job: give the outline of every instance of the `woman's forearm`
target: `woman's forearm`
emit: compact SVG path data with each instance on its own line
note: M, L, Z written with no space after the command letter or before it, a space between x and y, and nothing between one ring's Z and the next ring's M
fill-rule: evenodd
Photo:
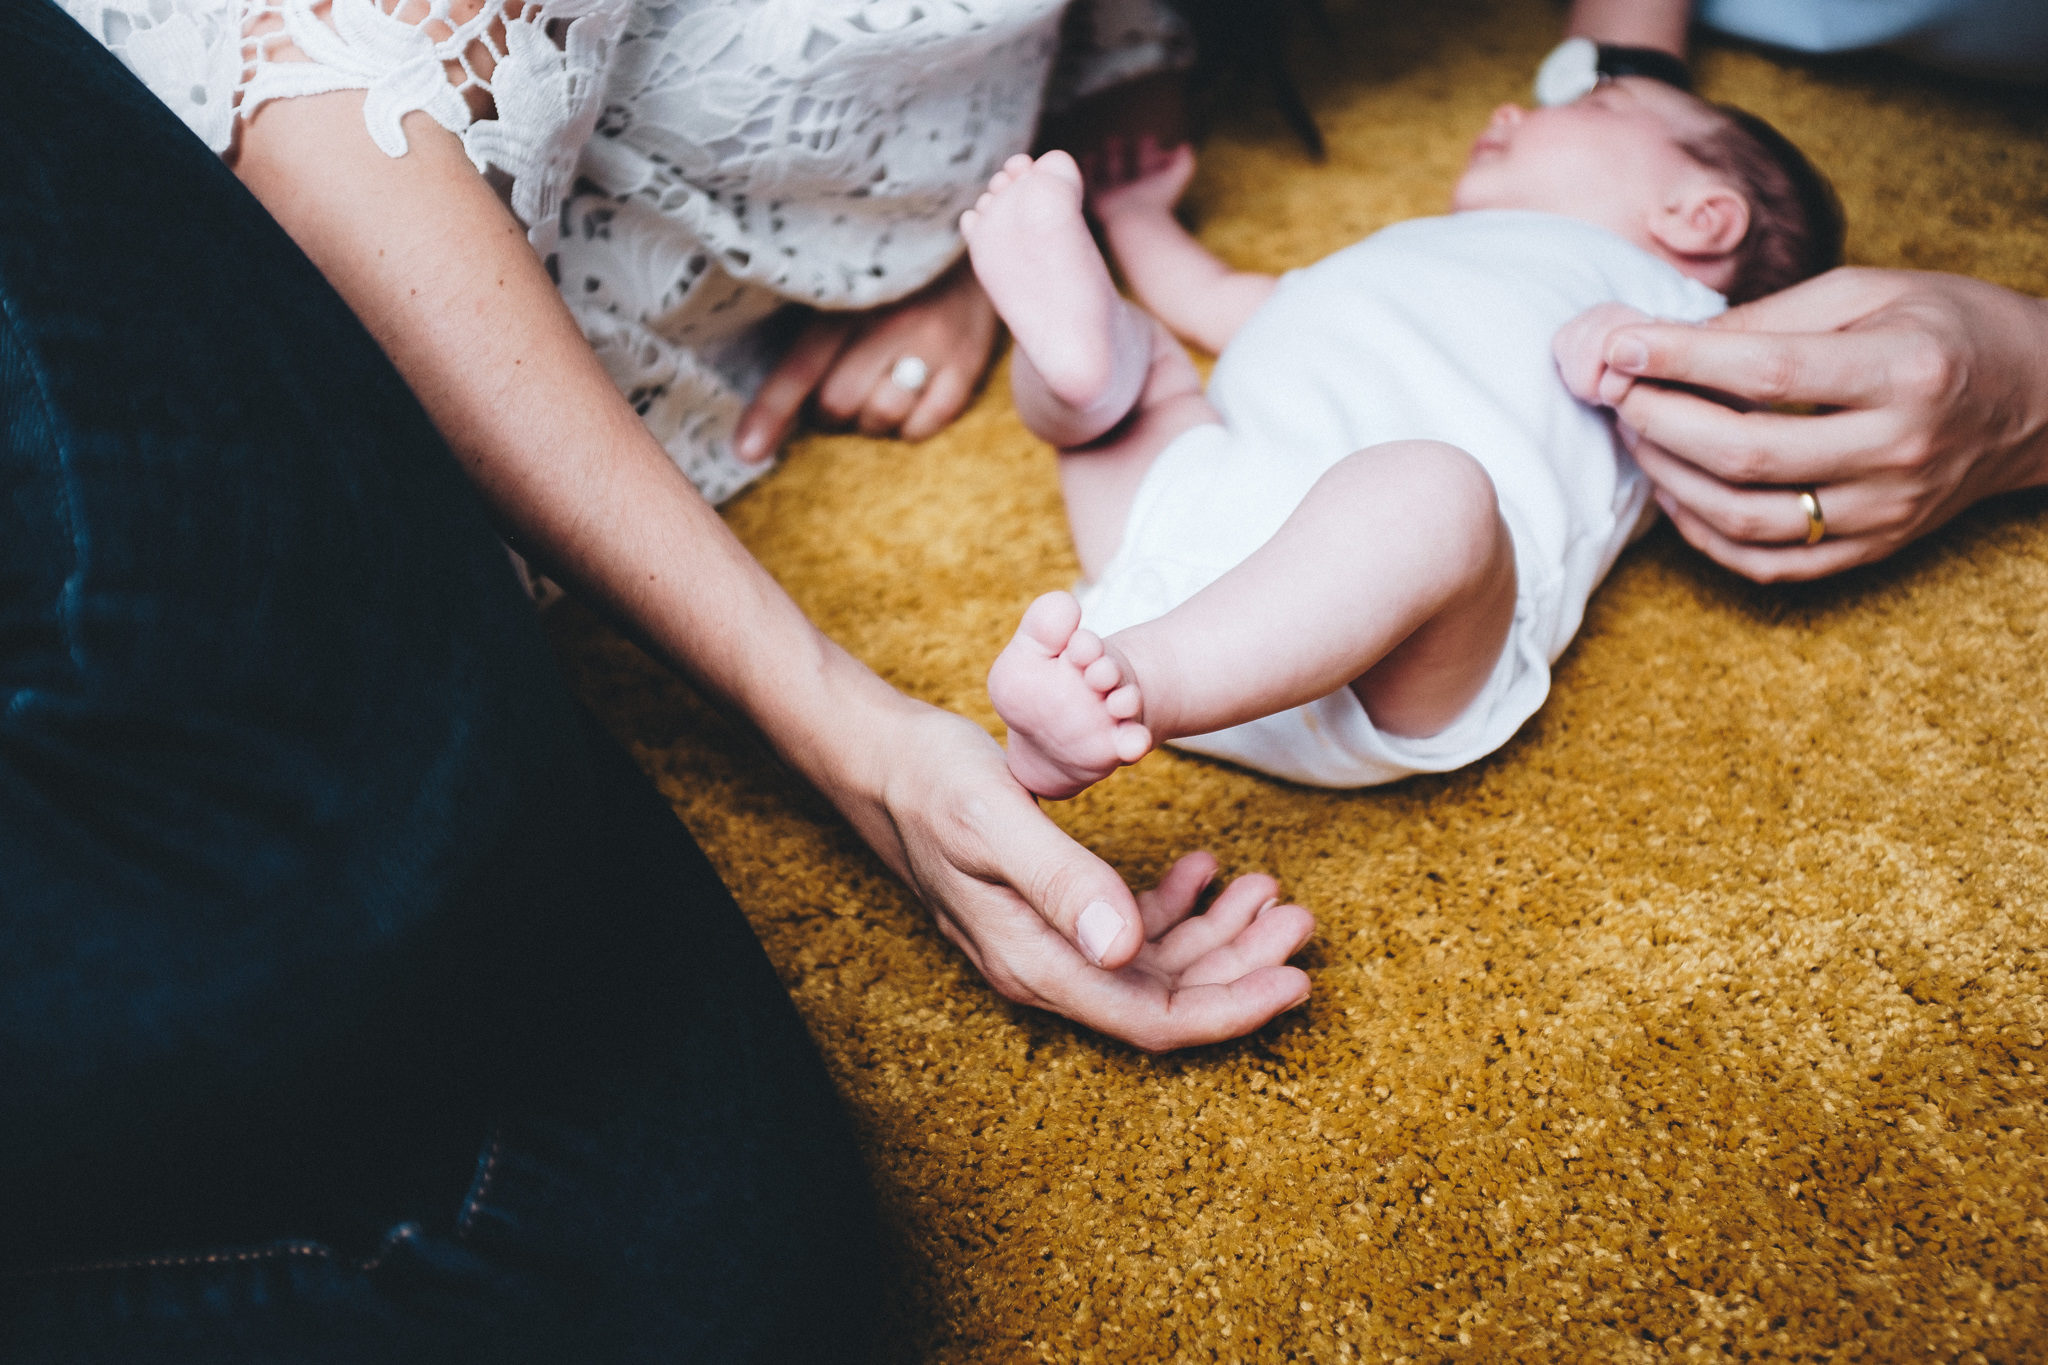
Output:
M1239 882L1244 909L1219 936L1209 914L1196 917L1193 933L1225 941L1204 957L1155 932L1191 917L1200 879L1183 876L1140 903L1111 869L1058 830L1009 774L997 745L975 723L905 698L822 635L735 539L646 431L591 352L521 232L450 135L418 114L408 119L409 153L394 160L377 151L363 130L361 94L339 93L270 103L245 128L237 170L378 338L506 527L584 594L636 631L661 656L737 707L931 906L940 926L1007 998L1043 1006L1155 1050L1238 1036L1307 996L1307 977L1284 964L1313 928L1305 910L1273 904L1267 879Z
M472 168L457 140L419 114L406 121L411 150L401 159L383 156L362 133L361 95L345 92L270 103L246 127L236 170L330 280L391 356L507 530L579 591L634 628L659 655L744 711L791 763L835 797L861 777L845 770L844 717L862 707L908 704L816 630L685 479L625 403L583 339L519 226Z

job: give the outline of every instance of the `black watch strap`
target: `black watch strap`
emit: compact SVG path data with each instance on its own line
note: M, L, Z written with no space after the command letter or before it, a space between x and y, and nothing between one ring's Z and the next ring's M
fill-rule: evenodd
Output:
M1693 88L1690 67L1682 58L1661 49L1601 44L1598 48L1597 72L1604 77L1636 76L1654 79L1688 92Z

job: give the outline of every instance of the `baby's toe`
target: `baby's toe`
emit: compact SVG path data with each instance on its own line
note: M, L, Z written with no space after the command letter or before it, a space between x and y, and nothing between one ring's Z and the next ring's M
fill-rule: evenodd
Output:
M1097 692L1106 695L1115 690L1122 682L1121 669L1114 657L1105 652L1084 669L1083 677L1088 686Z
M1090 631L1076 628L1061 657L1072 666L1085 672L1103 656L1103 647L1100 638Z
M1083 178L1078 164L1070 154L1063 150L1055 149L1044 154L1036 163L1038 168L1076 187L1082 186Z
M1017 634L1038 644L1049 657L1056 657L1068 646L1075 635L1081 613L1078 602L1065 591L1045 593L1031 603L1019 624Z
M1109 692L1105 698L1105 709L1111 718L1121 721L1134 719L1142 711L1142 698L1136 684L1125 684Z
M1152 747L1149 731L1144 725L1127 721L1118 726L1115 735L1115 751L1120 762L1126 764L1133 763L1144 757Z

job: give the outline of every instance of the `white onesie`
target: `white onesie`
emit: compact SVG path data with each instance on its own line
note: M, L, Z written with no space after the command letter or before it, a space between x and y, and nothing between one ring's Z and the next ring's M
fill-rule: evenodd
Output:
M1379 733L1350 689L1231 729L1174 741L1177 746L1311 785L1351 788L1464 766L1502 745L1547 695L1550 668L1581 623L1586 602L1622 549L1655 516L1647 481L1619 444L1607 415L1573 399L1556 372L1551 342L1562 325L1592 306L1617 299L1655 317L1700 322L1725 308L1721 296L1609 230L1568 218L1526 211L1484 211L1403 222L1285 277L1219 357L1207 391L1223 422L1192 429L1163 450L1139 486L1118 552L1096 581L1078 587L1087 627L1103 635L1161 616L1205 587L1270 538L1322 474L1355 450L1393 440L1434 439L1458 446L1488 469L1513 540L1518 579L1516 616L1499 662L1479 696L1444 731L1421 740Z

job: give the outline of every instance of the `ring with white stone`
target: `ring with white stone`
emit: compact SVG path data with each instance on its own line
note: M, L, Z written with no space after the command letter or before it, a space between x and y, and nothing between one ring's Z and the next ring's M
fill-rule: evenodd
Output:
M914 355L906 355L897 360L890 373L891 382L913 395L922 391L929 379L929 367L923 359Z

